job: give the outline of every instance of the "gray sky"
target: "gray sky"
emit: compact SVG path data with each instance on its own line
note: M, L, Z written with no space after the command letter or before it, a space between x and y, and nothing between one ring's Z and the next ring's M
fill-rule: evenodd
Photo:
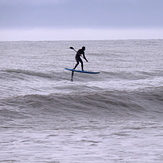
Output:
M153 38L163 38L163 21L162 17L163 13L163 0L0 0L0 40L60 40L64 39L68 40L79 39L112 39Z

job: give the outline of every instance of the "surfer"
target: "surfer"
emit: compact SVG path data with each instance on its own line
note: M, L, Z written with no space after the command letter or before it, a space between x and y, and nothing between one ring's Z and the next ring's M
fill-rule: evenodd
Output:
M87 63L88 61L85 56L85 52L84 52L86 48L83 46L82 49L79 49L76 54L75 58L77 63L76 64L74 68L75 69L79 64L80 61L81 65L82 71L84 71L83 66L83 62L81 58L81 55L83 55L83 57L86 61Z

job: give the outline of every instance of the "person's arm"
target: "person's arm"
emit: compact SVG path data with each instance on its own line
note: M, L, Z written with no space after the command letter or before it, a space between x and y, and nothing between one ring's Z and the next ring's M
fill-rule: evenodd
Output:
M83 57L88 63L88 61L85 56L85 53L83 51Z

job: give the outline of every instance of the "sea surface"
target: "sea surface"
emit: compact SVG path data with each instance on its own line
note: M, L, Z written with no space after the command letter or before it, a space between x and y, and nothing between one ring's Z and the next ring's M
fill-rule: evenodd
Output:
M163 40L111 40L109 41L38 41L0 42L0 163L163 163ZM73 68L75 64L75 52L68 48L72 46L77 50L83 46L86 47L86 56L89 62L84 62L84 70L89 71L99 71L101 74L93 74L74 73L74 82L71 81L71 72L64 69L67 68ZM80 64L77 69L81 69Z

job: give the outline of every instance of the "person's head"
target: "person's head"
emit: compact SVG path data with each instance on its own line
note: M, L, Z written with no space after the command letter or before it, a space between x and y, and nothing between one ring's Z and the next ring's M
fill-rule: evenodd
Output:
M84 45L82 48L82 50L85 50L86 49Z

